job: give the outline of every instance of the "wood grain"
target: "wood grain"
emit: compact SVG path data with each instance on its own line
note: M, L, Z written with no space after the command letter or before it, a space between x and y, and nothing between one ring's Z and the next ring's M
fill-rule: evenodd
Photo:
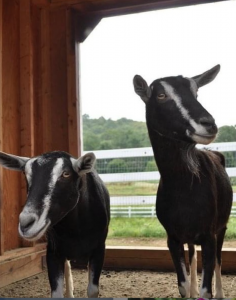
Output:
M3 225L4 219L3 221L4 216L3 209L1 209L1 208L3 204L2 202L3 198L2 189L3 179L2 181L3 175L2 168L0 168L0 254L1 256L4 252L4 234ZM4 74L3 73L2 62L3 59L2 50L3 45L2 44L3 24L2 20L3 16L3 0L0 0L0 74ZM2 98L3 95L2 90L3 86L2 85L2 76L0 75L0 148L2 151L2 140L3 116L2 111L3 113L3 108L2 103L3 105Z
M14 254L15 250L10 253L10 258L8 259L3 256L0 262L0 287L2 287L9 284L23 279L34 275L38 273L42 272L43 268L42 267L42 258L45 254L45 249L38 250L35 248L30 247L33 251L30 252L26 247L26 251L21 250L20 256Z
M43 126L42 130L43 142L42 140L43 146L43 152L53 151L52 142L52 134L51 107L50 103L51 99L51 77L50 54L50 13L48 9L41 9L41 42L40 46L41 52L41 82L42 96L41 100L42 104L42 110Z
M74 24L73 19L74 15L71 10L67 10L66 15L66 38L67 72L67 101L68 107L67 105L68 113L68 149L69 153L74 156L78 156L78 140L77 121L77 117L80 118L79 110L78 112L77 107L77 103L76 86L79 82L76 82L76 48L75 39Z
M52 140L52 144L53 150L69 151L68 142L68 125L67 118L68 120L67 103L67 61L66 38L66 12L67 11L63 10L50 11L50 43L51 49L50 58L51 68L50 72L51 92L51 97L50 101L52 114L51 115Z
M3 15L2 22L3 26L2 43L3 46L2 51L2 107L2 143L1 150L5 152L16 154L20 154L20 76L19 71L20 67L19 58L20 49L19 28L19 1L14 0L14 1L3 0L2 5ZM2 194L2 202L1 209L3 210L4 218L3 226L4 236L4 251L16 248L18 247L20 242L18 232L18 217L21 207L20 173L7 170L2 170L2 178L1 182Z

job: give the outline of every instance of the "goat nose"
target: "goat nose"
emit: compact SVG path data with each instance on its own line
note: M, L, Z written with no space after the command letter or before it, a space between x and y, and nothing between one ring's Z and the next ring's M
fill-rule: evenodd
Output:
M20 228L23 233L26 232L32 227L36 220L36 216L34 214L28 213L21 213L19 217Z
M199 123L204 127L211 133L216 133L217 131L217 126L216 126L214 118L211 116L207 116L209 117L203 117L199 119Z

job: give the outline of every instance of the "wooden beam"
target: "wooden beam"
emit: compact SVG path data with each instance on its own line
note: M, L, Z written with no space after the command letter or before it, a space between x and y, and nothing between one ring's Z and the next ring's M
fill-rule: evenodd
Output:
M50 0L31 0L32 5L34 5L40 7L49 7L50 5Z
M85 40L97 25L98 25L102 18L100 16L92 15L86 15L88 14L83 15L75 14L76 19L77 17L76 24L76 28L77 26L76 33L76 40L81 43L85 41Z
M50 8L64 7L68 7L68 6L72 7L85 14L96 13L101 16L108 16L121 15L125 14L142 12L147 11L167 8L184 6L200 4L211 3L213 2L211 0L187 0L189 1L183 0L86 0L88 1L80 0L51 0ZM227 0L215 0L214 2L225 1L229 1Z
M78 140L77 119L77 85L78 83L76 79L76 46L75 37L74 18L74 14L71 10L67 10L66 15L66 33L67 67L67 98L68 120L68 152L74 156L78 156Z
M0 149L2 149L2 140L3 116L3 108L2 104L3 104L2 98L3 94L2 85L2 76L3 72L2 63L3 58L2 51L2 42L3 28L3 24L2 20L3 16L3 0L0 0ZM2 202L3 198L2 187L3 179L2 181L3 175L2 168L0 168L0 254L1 256L4 252L4 236L3 223L3 219L4 215L2 207Z
M2 16L2 24L3 28L2 33L2 98L0 99L1 103L2 113L1 124L2 136L1 151L16 154L20 154L20 108L19 110L20 100L19 57L19 0L14 1L2 0L2 6L3 13ZM2 170L1 183L1 208L4 219L1 225L2 237L0 238L4 239L4 245L1 245L2 251L13 249L19 247L20 241L17 228L18 228L18 216L21 208L20 197L21 192L20 187L20 173L7 170ZM8 185L10 181L12 185Z
M43 271L42 261L42 257L45 256L45 245L40 244L34 247L19 249L7 252L2 256L0 258L0 288L14 282L21 280L34 275Z
M51 115L52 137L52 147L56 150L69 151L68 134L68 115L67 92L67 56L66 33L66 10L54 10L50 12L50 69L51 94L50 101L52 114Z
M43 152L52 151L52 136L51 107L50 103L51 99L51 76L50 53L50 14L49 9L43 8L41 12L41 46L40 44L41 52L41 68L42 100L42 110L43 126L42 131L43 141Z
M113 269L134 269L145 270L168 271L175 271L173 263L171 257L170 253L167 247L120 247L108 246L106 249L106 254L105 259L104 268ZM222 272L235 272L236 268L236 258L235 254L236 248L223 248L222 255ZM202 251L198 250L198 271L201 272L202 265L201 260L201 252ZM188 262L188 252L189 251L185 250L186 261Z
M31 7L30 0L21 0L20 3L20 81L21 117L21 156L33 156L35 151L34 146L34 114L33 83L32 45L31 22Z
M19 13L20 17L20 71L20 102L21 124L21 128L20 132L21 136L21 149L20 154L26 157L30 157L34 156L35 152L35 146L34 123L34 106L33 83L33 64L32 41L32 35L31 28L32 30L31 13L31 4L30 0L21 0L19 4L20 4L20 9ZM24 178L22 178L21 183L21 202L23 208L26 198L26 182ZM22 239L22 245L26 247L33 244L26 241Z
M172 8L186 6L201 4L212 3L212 0L187 0L189 1L183 0L146 0L148 1L140 0L128 0L118 1L114 0L112 1L108 0L100 1L93 0L95 1L91 1L93 5L90 8L89 13L95 13L102 17L107 17L120 15L124 15L133 13L137 13L150 11L162 9ZM217 0L213 2L229 1L227 0Z
M103 268L112 270L117 269L121 269L126 270L130 269L141 270L150 270L170 272L175 272L174 264L173 264L170 253L167 247L144 247L122 246L107 246L106 249L104 264ZM236 258L235 254L236 248L223 248L222 253L222 272L236 272ZM198 268L198 272L202 271L201 255L201 251L199 249L197 252ZM80 261L72 262L72 266L80 268L82 267L86 267L86 262L82 260ZM188 260L188 252L189 251L185 250L185 255L187 264L187 268L189 267Z
M32 59L33 69L32 67L33 76L32 80L33 84L33 100L32 98L33 104L32 106L33 110L33 124L32 133L34 137L34 155L38 155L42 153L44 149L44 135L43 128L44 116L42 106L43 108L42 89L42 76L41 59L42 55L41 50L41 18L42 12L41 14L42 9L36 6L31 6L31 18L32 50Z

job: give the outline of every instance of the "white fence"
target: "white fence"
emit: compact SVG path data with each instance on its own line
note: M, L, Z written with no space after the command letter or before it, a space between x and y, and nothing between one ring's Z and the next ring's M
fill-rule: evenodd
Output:
M97 159L109 159L119 158L142 157L148 157L153 156L153 151L151 147L146 147L144 148L118 149L110 150L101 150L93 151ZM152 172L140 172L122 173L100 174L101 178L105 183L118 182L146 181L153 180L160 180L160 175L158 171L154 171ZM229 142L225 143L213 143L207 146L201 145L197 145L197 148L201 149L206 148L210 150L216 150L222 152L226 152L236 151L236 142ZM229 168L225 168L228 174L230 178L236 176L236 167ZM91 151L84 151L84 154L89 152Z
M140 206L134 207L136 206L132 206L120 207L122 206L112 207L111 205L111 217L130 217L128 218L135 217L140 217L138 216L147 217L154 217L156 216L155 211L155 206L143 207L145 206ZM231 217L236 217L236 206L233 206L231 210Z
M105 150L93 151L96 156L97 160L109 160L117 158L134 158L153 157L153 151L151 147L146 147L144 148L120 149L109 150ZM118 171L117 173L103 174L100 173L101 179L106 183L127 182L160 180L160 174L158 171L146 172L138 172L122 173ZM156 196L111 196L111 205L130 205L149 204L154 205ZM201 149L206 148L210 150L214 150L222 152L236 152L236 142L228 142L226 143L213 143L207 146L201 145L197 145L197 148ZM225 168L229 176L230 177L236 177L236 167ZM236 194L234 194L234 200L236 203ZM84 151L84 154L89 152L91 151Z

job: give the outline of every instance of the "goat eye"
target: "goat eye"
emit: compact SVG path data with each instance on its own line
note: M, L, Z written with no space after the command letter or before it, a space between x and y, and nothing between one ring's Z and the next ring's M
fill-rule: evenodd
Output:
M67 178L71 176L71 174L69 172L65 171L62 173L62 177Z
M166 97L167 96L163 93L157 95L158 100L164 100Z

